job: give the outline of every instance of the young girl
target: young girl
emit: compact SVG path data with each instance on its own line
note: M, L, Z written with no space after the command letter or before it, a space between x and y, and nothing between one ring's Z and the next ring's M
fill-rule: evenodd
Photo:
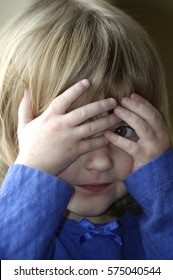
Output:
M42 0L34 5L22 15L15 19L2 30L0 36L0 167L2 186L0 193L0 255L1 259L159 259L173 259L173 152L166 123L166 94L164 74L157 54L145 31L130 17L118 9L101 0Z

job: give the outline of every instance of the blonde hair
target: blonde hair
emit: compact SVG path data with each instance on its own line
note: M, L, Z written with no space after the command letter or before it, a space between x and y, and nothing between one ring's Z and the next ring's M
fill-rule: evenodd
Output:
M18 153L17 128L18 118L17 114L19 105L26 87L31 91L31 106L35 116L40 115L55 97L76 82L84 78L90 79L92 85L87 96L86 103L102 98L112 96L118 100L132 92L138 93L146 98L163 113L166 97L166 92L164 76L159 58L146 32L129 16L117 8L105 2L98 0L42 0L33 5L24 13L16 18L4 27L0 34L0 181L2 181L8 168L14 161Z

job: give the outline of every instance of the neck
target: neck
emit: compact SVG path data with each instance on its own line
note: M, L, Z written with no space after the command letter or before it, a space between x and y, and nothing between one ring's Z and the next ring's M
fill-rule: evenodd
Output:
M118 218L113 216L112 216L107 213L103 213L105 214L100 214L102 215L91 217L93 216L85 217L83 218L85 218L91 222L95 224L98 224L110 222ZM76 214L72 212L66 211L65 216L66 217L70 219L72 219L78 221L79 221L80 218L82 218L82 216Z

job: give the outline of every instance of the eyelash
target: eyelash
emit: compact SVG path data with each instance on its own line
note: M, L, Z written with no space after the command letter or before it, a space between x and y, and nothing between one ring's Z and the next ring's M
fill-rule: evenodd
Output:
M129 139L132 139L137 136L134 129L127 125L122 125L113 129L112 130L113 132L121 136L122 137ZM123 129L126 129L126 131L121 130ZM124 131L124 135L122 135L123 133ZM127 134L131 133L130 134L130 135Z

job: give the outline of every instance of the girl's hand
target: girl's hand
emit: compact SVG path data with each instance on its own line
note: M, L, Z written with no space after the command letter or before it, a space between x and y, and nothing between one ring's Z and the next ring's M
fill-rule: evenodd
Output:
M134 171L161 154L167 150L170 146L170 140L168 130L165 124L161 115L156 108L152 106L149 102L142 97L136 94L133 94L129 97L124 97L121 101L121 106L117 106L114 111L115 115L117 116L133 129L138 136L136 140L137 141L133 141L121 136L116 134L111 131L105 131L104 135L110 142L125 151L134 158L134 163L132 171Z
M18 116L19 120L18 127L19 153L15 163L20 164L39 169L56 176L66 168L81 155L88 152L99 148L108 144L109 142L103 135L91 138L90 137L113 126L116 122L117 117L112 113L103 118L99 118L89 122L93 117L114 109L116 105L116 101L112 98L98 101L84 106L67 113L67 112L70 107L82 94L86 92L90 85L89 80L82 80L71 87L52 101L50 105L44 113L38 117L34 119L33 115L30 108L30 97L27 91L25 93L19 108L19 112Z

